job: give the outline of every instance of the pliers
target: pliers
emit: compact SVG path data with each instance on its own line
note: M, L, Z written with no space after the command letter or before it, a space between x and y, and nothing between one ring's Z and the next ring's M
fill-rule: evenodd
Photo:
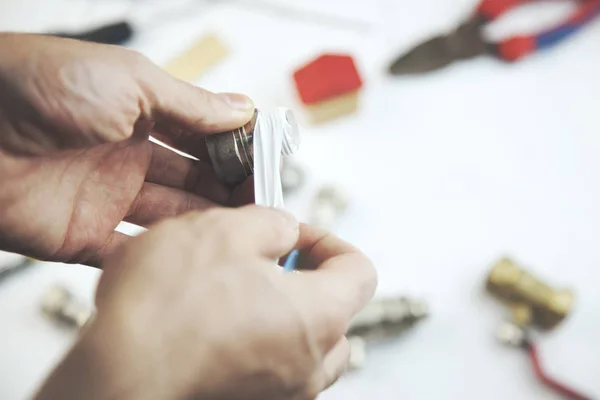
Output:
M580 4L574 13L564 22L552 28L534 35L524 35L509 38L496 43L489 42L484 38L483 30L486 25L499 18L510 10L533 0L483 0L470 18L451 33L434 37L419 45L401 56L393 62L389 68L389 74L396 75L418 74L440 69L458 60L470 59L480 55L488 54L505 61L511 62L516 61L536 51L550 48L566 39L574 34L600 14L600 0L579 0Z

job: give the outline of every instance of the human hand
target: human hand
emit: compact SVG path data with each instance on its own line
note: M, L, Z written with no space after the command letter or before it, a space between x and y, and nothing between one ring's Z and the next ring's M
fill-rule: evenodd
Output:
M238 188L232 192L218 182L209 164L182 156L148 140L149 134L185 153L207 161L203 135L238 128L251 118L254 107L249 99L242 95L214 94L173 78L139 54L123 48L28 34L0 34L0 193L0 249L16 252L44 260L101 265L102 260L129 237L113 230L123 220L142 226L194 209L206 209L217 204L236 205L247 203L252 199L252 187Z
M191 213L162 223L126 244L106 262L96 295L97 316L82 335L80 341L48 380L38 395L37 399L164 399L243 400L247 399L276 400L299 400L312 399L337 380L344 371L349 357L348 343L344 335L351 319L372 297L376 284L376 276L370 261L359 251L330 234L297 223L288 213L255 206L233 209L216 209L201 213ZM289 252L293 247L301 250L307 271L299 274L285 273L273 261Z

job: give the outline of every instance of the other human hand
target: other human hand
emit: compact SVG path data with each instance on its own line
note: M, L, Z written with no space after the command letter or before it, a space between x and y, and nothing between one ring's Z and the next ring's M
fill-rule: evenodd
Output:
M231 94L214 94L173 78L141 55L125 48L36 35L0 33L0 195L0 249L16 252L44 260L101 265L102 260L129 237L113 230L122 220L144 226L189 210L210 208L216 205L240 205L252 200L250 185L231 191L220 184L206 159L203 135L240 127L251 118L254 106L246 96ZM149 135L200 160L185 157L148 140Z
M200 213L192 213L164 222L121 247L107 262L96 295L97 315L78 343L41 390L38 399L161 399L246 400L313 399L343 374L349 358L348 342L344 336L351 319L372 297L376 284L376 275L370 261L356 249L332 235L307 226L298 227L296 220L285 212L254 206L233 209L216 209ZM285 273L273 261L288 253L293 247L301 250L307 270L299 274Z

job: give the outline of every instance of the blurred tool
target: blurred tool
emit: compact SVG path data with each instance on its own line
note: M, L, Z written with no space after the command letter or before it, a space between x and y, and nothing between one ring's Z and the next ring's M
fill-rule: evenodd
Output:
M558 394L562 395L565 399L574 400L592 400L592 398L564 384L559 382L547 374L544 369L540 360L538 347L532 339L531 334L526 327L521 326L516 323L511 323L507 322L501 328L498 333L498 339L503 343L527 351L531 363L536 377L541 383Z
M188 48L182 52L169 62L164 68L168 72L173 76L184 81L192 82L209 69L228 55L228 51L227 47L218 36L212 34L208 34L198 39ZM61 37L106 44L119 45L123 45L132 38L135 32L131 22L122 21L79 33L64 33L66 32L53 33L50 35Z
M119 45L123 45L133 37L134 33L134 29L130 22L124 21L119 21L117 22L108 24L93 28L89 30L78 32L60 32L50 33L50 35L66 38L106 44Z
M488 277L486 284L488 291L504 302L511 306L513 313L521 324L535 324L544 329L551 329L558 325L569 313L573 305L574 297L571 291L564 289L558 290L552 288L515 264L511 259L503 258L494 265Z
M150 28L155 29L163 24L172 23L179 19L188 17L198 10L198 6L206 7L206 1L169 2L171 1L157 2L139 1L135 0L130 2L129 9L122 18L88 28L81 31L62 31L49 33L50 35L112 45L124 45L136 35L137 33Z
M422 300L415 300L404 297L375 300L373 301L357 314L351 322L347 335L350 341L351 347L351 368L356 369L362 367L366 358L366 346L368 342L385 340L400 335L415 324L429 315L429 308L426 302Z
M483 0L479 5L474 15L461 25L454 31L449 34L435 37L414 48L394 61L388 71L393 75L417 74L424 73L442 68L458 60L463 60L486 54L493 56L506 61L516 61L536 51L550 48L573 35L600 14L600 0L581 0L578 8L567 20L555 27L535 35L516 36L496 43L488 42L484 37L483 30L485 25L500 17L510 10L522 4L531 2L531 0Z
M106 44L119 45L125 45L138 32L148 27L154 28L161 23L169 22L178 17L189 17L193 10L190 4L200 4L204 2L193 2L188 4L172 6L167 3L154 5L146 12L141 12L140 5L136 2L132 5L135 6L123 20L92 28L82 32L62 32L50 33L55 36ZM189 82L193 81L208 69L227 56L228 48L216 34L208 34L201 37L167 64L164 69L176 78Z
M93 315L93 308L87 305L79 299L66 287L57 285L50 288L42 297L41 306L42 312L53 320L70 326L74 326L81 329Z
M354 60L350 55L325 54L310 62L296 71L293 76L297 92L306 109L308 120L314 124L321 123L354 113L358 107L359 93L363 83Z
M188 17L193 14L193 6L213 6L225 4L245 7L252 11L256 11L303 22L335 28L364 32L370 30L371 26L365 22L301 9L294 6L281 5L275 1L219 0L196 0L185 2L181 5L174 5L166 1L161 4L157 2L150 5L158 11L153 11L149 17L140 12L145 2L133 1L129 14L121 20L110 22L106 24L93 27L84 31L62 32L51 32L50 35L112 45L125 45L138 32L146 27L155 27L161 23L172 21L177 17Z
M220 39L219 37L213 34L209 34L202 37L166 65L164 69L173 76L184 81L192 82L209 69L227 56L228 50L224 43Z

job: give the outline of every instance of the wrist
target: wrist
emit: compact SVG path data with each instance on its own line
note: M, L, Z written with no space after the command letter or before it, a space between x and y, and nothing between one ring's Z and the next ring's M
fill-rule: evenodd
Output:
M142 397L133 392L132 388L127 364L119 361L120 345L111 333L94 323L87 327L78 341L46 380L35 397L36 400L51 400L60 398L64 400L87 399L137 399Z

